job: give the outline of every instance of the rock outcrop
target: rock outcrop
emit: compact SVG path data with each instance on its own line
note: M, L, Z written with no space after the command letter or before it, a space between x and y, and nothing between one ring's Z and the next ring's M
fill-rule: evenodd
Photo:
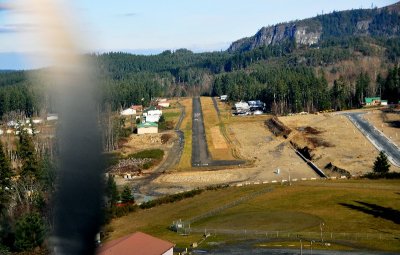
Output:
M322 28L320 27L312 31L306 26L298 25L295 23L286 23L277 25L266 27L261 28L253 37L244 38L232 43L228 50L230 52L249 50L266 45L273 45L282 43L286 41L293 40L298 44L305 45L310 45L318 43L320 39L322 32Z

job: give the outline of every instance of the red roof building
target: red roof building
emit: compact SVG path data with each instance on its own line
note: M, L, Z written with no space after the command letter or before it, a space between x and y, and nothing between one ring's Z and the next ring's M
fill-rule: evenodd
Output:
M132 104L131 109L141 112L143 111L143 106L141 105L133 105Z
M173 255L173 250L174 244L154 237L141 232L136 232L136 233L126 236L120 238L109 242L101 246L98 250L97 255Z

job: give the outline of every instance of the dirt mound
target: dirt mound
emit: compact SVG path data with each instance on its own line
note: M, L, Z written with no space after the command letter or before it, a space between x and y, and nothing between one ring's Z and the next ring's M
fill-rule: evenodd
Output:
M331 163L330 161L325 167L326 170L329 170L334 173L339 174L337 175L344 176L351 177L351 176L350 172L342 168L340 168Z
M307 137L307 140L312 144L314 148L321 147L321 146L324 147L334 147L334 145L326 141L321 138L317 137Z
M307 127L301 127L297 128L298 131L303 132L307 134L313 134L315 135L320 134L323 132L321 131L309 126L305 126Z
M265 124L274 135L278 136L282 136L286 138L290 134L292 130L283 124L277 117L274 117L265 121Z

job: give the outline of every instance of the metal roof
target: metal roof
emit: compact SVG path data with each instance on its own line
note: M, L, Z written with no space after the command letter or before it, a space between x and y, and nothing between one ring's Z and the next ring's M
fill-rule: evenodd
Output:
M154 127L158 127L158 124L153 122L147 122L145 123L141 123L137 125L137 128L145 128Z

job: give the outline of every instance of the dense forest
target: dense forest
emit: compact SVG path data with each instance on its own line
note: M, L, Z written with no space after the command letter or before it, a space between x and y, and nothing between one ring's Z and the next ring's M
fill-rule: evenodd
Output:
M163 96L170 97L179 96L228 94L231 100L259 99L264 101L270 110L278 114L301 111L314 111L328 109L343 109L359 107L365 96L381 96L391 102L398 102L399 96L398 66L400 53L400 36L399 31L400 17L397 5L382 9L363 9L330 13L297 22L307 26L309 30L317 30L320 25L323 31L320 42L313 45L300 45L294 40L286 40L274 45L266 45L245 51L227 52L194 53L186 49L171 51L167 50L158 55L146 56L115 52L98 55L88 55L96 67L101 81L98 86L103 95L100 104L102 110L111 105L111 110L117 110L138 103L148 104L151 98ZM0 114L6 121L16 114L29 116L38 115L54 111L51 95L46 92L46 88L52 85L38 75L39 70L0 72ZM367 31L360 32L360 21L370 19ZM351 66L345 68L344 63Z

